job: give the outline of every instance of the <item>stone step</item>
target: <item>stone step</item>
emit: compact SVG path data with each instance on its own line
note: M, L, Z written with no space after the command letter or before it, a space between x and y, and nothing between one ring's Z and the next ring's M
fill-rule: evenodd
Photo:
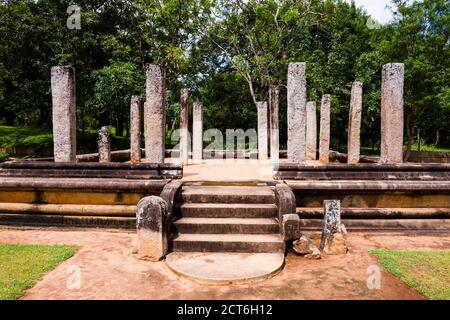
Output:
M214 218L273 218L277 217L277 206L274 204L262 204L228 203L185 203L181 205L181 213L182 217Z
M261 253L278 252L283 253L286 246L279 235L253 234L255 235L247 234L179 234L173 236L169 241L169 248L175 252L238 252Z
M272 204L276 201L274 192L272 188L267 186L188 186L184 187L183 186L182 197L184 203L245 203Z
M173 222L174 231L179 233L196 234L237 234L241 233L246 234L279 234L279 225L277 219L273 218L196 218L182 218Z

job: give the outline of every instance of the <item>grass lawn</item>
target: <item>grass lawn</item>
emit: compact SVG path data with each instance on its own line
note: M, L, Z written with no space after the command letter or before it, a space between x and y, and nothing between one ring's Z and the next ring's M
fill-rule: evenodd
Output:
M5 244L0 244L0 300L10 300L17 299L23 296L26 290L32 287L42 278L44 274L50 271L63 261L73 256L78 249L77 247L60 245L56 246L42 245L27 245Z
M386 250L377 249L370 252L376 256L380 262L381 266L388 271L398 277L410 286L413 287L426 298L436 300L450 300L450 251L432 251L434 252Z

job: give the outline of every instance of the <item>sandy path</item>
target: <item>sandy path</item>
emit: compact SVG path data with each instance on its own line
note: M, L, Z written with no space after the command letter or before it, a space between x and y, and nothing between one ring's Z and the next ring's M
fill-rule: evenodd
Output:
M419 294L388 273L382 271L381 290L368 290L366 283L368 277L367 268L378 263L367 251L373 248L428 250L450 249L450 237L373 235L353 234L349 237L349 253L345 256L329 256L317 261L309 260L291 254L287 255L285 269L273 278L252 284L221 286L213 286L201 285L178 276L168 269L164 262L152 263L138 260L132 253L135 239L135 233L88 230L20 229L0 228L0 243L71 244L82 247L77 254L46 275L34 288L30 289L24 299L423 299ZM78 266L81 273L81 289L68 289L67 284L72 266Z

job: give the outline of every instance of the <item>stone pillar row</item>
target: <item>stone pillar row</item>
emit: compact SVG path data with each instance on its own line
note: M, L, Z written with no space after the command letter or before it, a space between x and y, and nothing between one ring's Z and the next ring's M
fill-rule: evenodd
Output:
M316 103L312 101L307 103L306 63L289 63L287 85L288 163L303 163L307 160L316 160L317 146L317 117ZM69 66L56 66L51 69L51 82L53 113L54 162L76 162L76 107L75 70ZM399 62L383 65L381 96L381 163L401 163L403 159L403 103L404 65ZM164 163L165 153L165 70L161 65L146 64L146 101L144 105L145 162L156 163ZM264 101L257 102L258 120L258 147L260 160L268 160L269 146L272 162L277 163L279 159L279 89L271 86L269 93L269 105ZM360 156L360 132L361 128L363 84L355 81L352 86L349 116L348 139L348 163L358 163ZM131 162L135 163L141 160L140 138L141 126L141 102L138 96L132 96L130 110L131 152ZM323 162L329 162L330 128L330 95L326 94L322 97L320 115L319 159ZM189 93L187 89L182 89L181 94L180 138L180 159L183 164L187 164L191 145L188 127L189 117ZM201 161L203 150L203 105L197 101L193 107L193 162ZM103 127L99 133L99 150L101 162L110 161L109 131Z
M316 160L317 134L316 106L314 101L307 102L306 67L305 63L290 63L288 69L287 91L288 105L288 144L288 163L304 163L308 160ZM381 109L381 163L403 163L403 97L404 75L404 65L400 63L386 64L382 72ZM358 163L360 159L360 138L362 115L363 83L357 81L352 84L348 131L348 164ZM330 128L330 95L326 94L322 97L320 117L319 160L323 162L329 162Z

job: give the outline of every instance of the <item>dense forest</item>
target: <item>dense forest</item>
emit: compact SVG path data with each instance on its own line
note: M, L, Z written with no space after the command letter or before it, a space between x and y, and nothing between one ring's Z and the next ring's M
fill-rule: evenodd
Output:
M113 126L117 136L127 136L131 95L140 94L145 99L145 81L144 64L148 62L165 64L167 71L167 115L168 135L179 126L180 88L190 88L191 101L203 101L205 108L205 129L217 128L225 132L226 128L256 128L256 100L267 100L270 86L280 87L280 139L282 147L286 145L286 79L288 62L298 61L307 62L308 99L320 102L321 94L332 94L332 149L345 149L351 84L356 80L364 82L362 142L364 147L377 149L380 141L380 86L382 65L391 62L403 62L405 66L405 142L409 147L416 142L418 131L425 144L450 147L450 4L448 0L392 1L393 21L386 25L380 25L354 4L338 0L76 0L79 11L72 0L0 0L0 125L51 128L50 68L55 65L71 65L76 68L77 90L77 124L80 130L97 129L102 125Z

